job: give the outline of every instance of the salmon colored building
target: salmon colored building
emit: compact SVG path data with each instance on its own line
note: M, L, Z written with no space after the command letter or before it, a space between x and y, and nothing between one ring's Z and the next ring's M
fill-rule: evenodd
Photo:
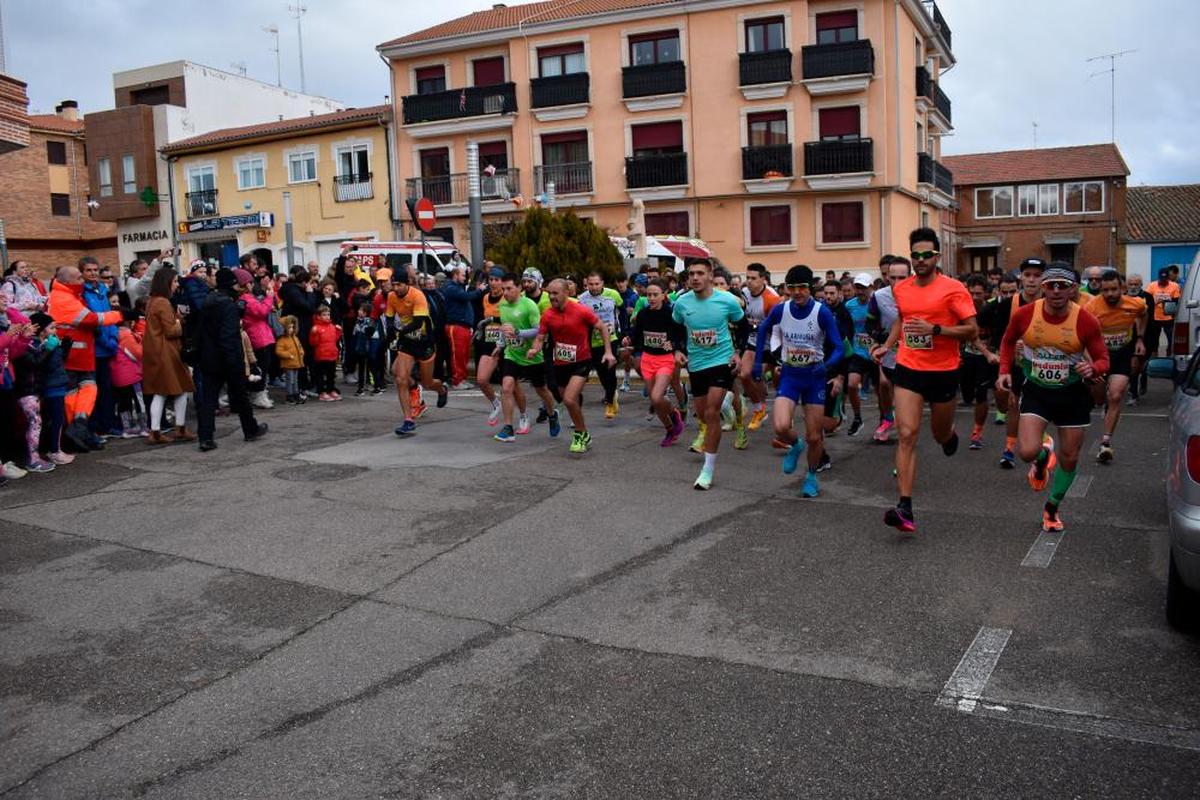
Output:
M635 197L645 201L647 233L699 236L733 269L757 260L778 271L801 261L816 268L849 269L873 265L885 252L906 252L908 231L921 224L938 225L939 210L953 206L952 176L939 162L941 136L951 131L951 103L938 84L938 76L953 64L950 31L934 4L912 0L815 0L811 2L756 2L745 0L558 0L491 8L386 42L377 48L390 65L395 112L397 185L409 196L427 196L436 203L441 234L468 250L466 148L469 139L479 143L485 223L506 219L554 186L555 203L622 235Z

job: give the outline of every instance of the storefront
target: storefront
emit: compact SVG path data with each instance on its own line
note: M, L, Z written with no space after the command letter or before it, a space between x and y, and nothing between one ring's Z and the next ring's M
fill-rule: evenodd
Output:
M181 264L197 258L215 262L222 266L236 266L243 251L239 241L239 233L243 231L272 229L274 222L273 212L259 212L255 213L181 222L178 227L182 253ZM266 248L246 246L245 250L257 253ZM270 251L265 250L267 258L259 258L270 265ZM259 237L255 235L256 245Z

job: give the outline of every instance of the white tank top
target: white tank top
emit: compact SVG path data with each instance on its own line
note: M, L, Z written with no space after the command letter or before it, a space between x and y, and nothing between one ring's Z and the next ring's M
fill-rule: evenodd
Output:
M788 301L783 311L780 324L776 327L780 333L782 344L781 364L785 366L795 368L803 368L812 367L823 363L824 353L824 333L819 322L820 308L815 301L810 301L808 316L802 319L795 316L793 301Z
M892 287L888 286L874 293L874 297L880 316L880 324L883 332L889 332L898 317L898 310L892 291ZM892 369L896 367L896 349L894 348L885 354L881 361L882 366Z

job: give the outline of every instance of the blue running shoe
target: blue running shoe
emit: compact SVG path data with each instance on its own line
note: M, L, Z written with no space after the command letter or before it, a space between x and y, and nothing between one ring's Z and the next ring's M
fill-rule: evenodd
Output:
M406 437L414 434L416 429L415 421L410 420L406 420L394 429L395 434L400 437Z
M511 443L515 441L516 437L513 427L509 425L505 425L501 429L493 438L497 441L504 443Z
M550 437L558 437L561 431L559 413L556 411L548 415L549 433Z
M819 494L819 488L817 478L815 472L809 471L800 492L802 497L811 498L816 498Z
M798 439L787 451L783 459L782 468L784 474L792 474L796 471L800 457L803 453L805 448L805 443L803 439Z

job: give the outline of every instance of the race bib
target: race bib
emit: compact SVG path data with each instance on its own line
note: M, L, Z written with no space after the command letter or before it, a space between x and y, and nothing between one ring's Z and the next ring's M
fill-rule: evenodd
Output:
M666 333L656 332L645 332L643 335L643 343L644 347L664 350L671 349L669 338Z
M818 363L822 360L823 354L816 350L809 348L801 347L785 346L783 350L783 363L788 366L795 367L808 367Z
M714 329L698 329L690 331L690 338L693 345L700 347L712 347L716 345L718 341L718 330Z
M1129 331L1111 334L1107 333L1103 334L1103 337L1106 348L1114 351L1119 350L1128 344L1131 340Z
M502 331L497 327L486 327L484 330L484 342L496 344L501 342L503 338Z
M1035 356L1031 363L1031 376L1035 381L1047 385L1059 386L1067 384L1071 371L1071 362L1065 358L1049 356Z
M553 359L557 362L575 363L577 359L577 345L560 343L555 343L553 350Z
M929 350L933 349L933 333L924 334L906 333L904 335L904 341L906 348L914 350Z
M854 342L855 348L861 351L869 352L874 345L874 341L870 334L864 333L858 333L855 337Z

